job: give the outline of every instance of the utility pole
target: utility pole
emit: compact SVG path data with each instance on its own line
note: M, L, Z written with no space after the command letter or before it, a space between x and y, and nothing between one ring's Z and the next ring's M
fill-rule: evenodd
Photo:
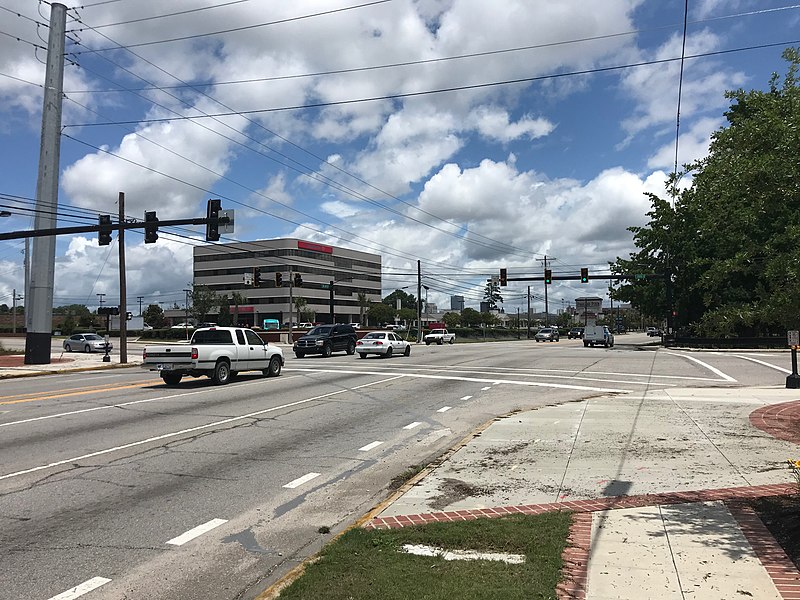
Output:
M12 333L16 334L16 304L18 297L15 288L12 291Z
M530 286L529 284L527 287L527 339L531 339L531 325L530 323L531 319L531 308L530 303L531 299Z
M188 332L188 313L189 315L188 309L189 295L192 290L184 289L185 295L185 319L184 323L185 335L185 339L189 339Z
M105 301L104 299L105 293L97 293L99 304L101 306L103 305Z
M39 163L37 181L34 229L50 229L56 225L58 208L58 181L60 158L60 138L62 107L66 14L67 8L64 4L52 3L51 8L42 116ZM50 364L52 329L52 313L55 261L55 235L34 239L31 264L35 266L30 277L29 287L26 291L26 327L25 364Z
M417 343L421 343L422 337L422 325L421 318L422 320L421 291L422 286L421 281L421 260L418 260L418 267L417 294L417 306L418 304L417 313Z
M137 300L139 304L139 316L141 316L143 315L142 308L143 296L139 296L138 295Z
M127 323L126 276L124 228L120 228L118 234L119 266L119 284L120 292L119 315L120 350L120 364L127 364ZM124 192L119 192L118 199L119 219L119 223L124 223L125 219L124 202L125 199Z
M548 292L548 285L546 281L544 283L544 293L545 315L545 327L549 326L549 315ZM543 261L543 269L546 273L547 269L547 264L548 258L546 254L542 259L536 259ZM552 261L554 257L550 257ZM544 271L542 275L545 275Z

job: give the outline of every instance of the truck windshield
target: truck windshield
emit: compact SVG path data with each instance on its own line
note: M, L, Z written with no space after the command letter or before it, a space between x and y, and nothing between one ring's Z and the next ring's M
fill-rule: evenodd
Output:
M210 330L205 330L197 331L192 338L191 343L200 345L215 344L233 344L232 339L231 332L227 330L208 329Z
M310 331L309 331L308 335L327 335L331 333L332 328L331 324L326 326L322 326L316 327Z

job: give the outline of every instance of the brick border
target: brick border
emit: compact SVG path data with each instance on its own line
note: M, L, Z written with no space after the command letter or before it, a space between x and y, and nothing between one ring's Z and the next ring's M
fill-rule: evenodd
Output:
M784 600L800 600L800 573L794 564L769 531L753 508L740 500L733 500L725 503L761 563L771 578L779 593Z
M749 416L750 424L778 439L800 444L800 400L770 405L756 409Z
M722 501L794 494L797 488L794 483L702 490L696 490L627 496L604 497L594 499L476 509L435 512L407 515L375 517L362 526L367 529L387 529L438 522L454 522L472 520L480 518L495 518L513 514L521 514L534 515L563 510L568 510L578 513L586 513L614 509L697 502Z
M591 545L592 513L586 512L574 514L567 541L567 545L562 554L561 580L556 588L556 600L585 600L587 592L588 566Z

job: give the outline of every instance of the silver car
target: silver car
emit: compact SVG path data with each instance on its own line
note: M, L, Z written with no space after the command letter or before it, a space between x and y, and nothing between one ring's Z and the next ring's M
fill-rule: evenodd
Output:
M366 358L367 354L378 354L387 358L393 355L401 354L405 356L409 356L411 351L411 344L398 336L392 332L370 332L356 342L356 351L361 359Z
M66 352L76 351L91 352L96 351L105 352L106 348L106 342L104 338L99 335L92 333L86 333L82 334L74 334L64 340L62 345ZM113 344L108 341L108 347L109 351L113 348Z
M557 342L560 340L558 329L549 327L545 327L540 329L535 335L534 338L536 342L544 341Z

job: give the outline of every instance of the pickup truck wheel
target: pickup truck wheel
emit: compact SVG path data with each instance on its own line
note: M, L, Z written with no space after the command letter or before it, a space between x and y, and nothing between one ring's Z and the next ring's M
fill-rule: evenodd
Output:
M426 346L430 345L431 342L427 340L425 342Z
M179 384L182 378L182 373L162 373L161 376L166 385L174 386Z
M454 338L452 338L449 340L449 344L452 344L450 345L454 344Z
M407 345L404 351L404 356L408 357L411 353L411 346L409 345Z
M389 358L392 356L393 352L393 349L390 345L387 349L385 354L381 356L383 356L385 358Z
M275 377L280 375L282 368L282 364L279 356L273 356L269 363L268 368L263 371L263 375L270 377Z
M347 347L346 351L347 355L353 355L355 352L356 346L354 342L350 341Z
M332 354L332 348L330 344L325 344L323 347L322 356L326 358L330 357Z
M439 338L437 341L437 345L442 345L443 343L443 338Z
M221 360L216 363L211 377L212 381L215 385L222 385L226 384L230 381L231 377L230 365L225 360Z

